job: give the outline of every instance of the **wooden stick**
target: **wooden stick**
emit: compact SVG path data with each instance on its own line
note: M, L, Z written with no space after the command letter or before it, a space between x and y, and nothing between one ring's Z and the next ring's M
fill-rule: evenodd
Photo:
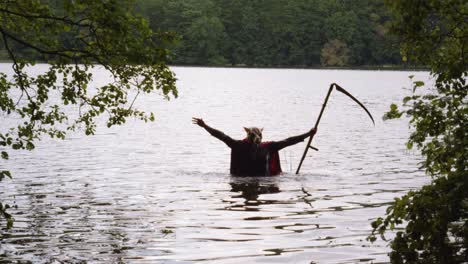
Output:
M368 115L372 121L375 126L375 124L374 120L371 114L365 106L357 99L344 89L336 83L331 83L330 87L324 102L320 113L318 118L315 124L315 129L317 129L319 123L327 103L330 95L334 87L338 91L342 92L354 101L365 110ZM302 164L305 158L309 148L317 149L313 147L311 147L311 143L314 135L313 135L309 137L309 140L302 157L299 165L297 169L296 174L298 174Z
M335 83L332 83L329 89L324 102L322 106L322 108L318 118L315 124L314 128L317 129L319 123L321 119L323 113L326 106L331 93L335 85ZM296 174L298 174L305 158L312 141L314 135L313 135L309 137L309 140L307 144L305 149L298 167L296 171Z

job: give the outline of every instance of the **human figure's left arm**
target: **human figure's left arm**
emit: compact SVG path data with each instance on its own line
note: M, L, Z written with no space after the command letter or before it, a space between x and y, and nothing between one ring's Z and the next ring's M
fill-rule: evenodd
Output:
M307 138L310 136L312 136L316 133L317 129L315 128L314 128L309 131L303 134L287 138L283 140L274 142L270 144L270 149L276 151L278 151L286 147L297 144L297 143L302 142Z

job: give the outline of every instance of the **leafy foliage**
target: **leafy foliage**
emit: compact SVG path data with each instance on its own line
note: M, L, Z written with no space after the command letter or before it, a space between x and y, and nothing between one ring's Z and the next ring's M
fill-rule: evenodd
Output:
M404 0L387 2L395 14L393 31L403 37L402 52L406 58L430 66L435 82L434 87L423 89L425 85L423 81L413 81L413 94L403 99L403 110L399 111L396 105L392 105L390 111L385 117L396 118L404 114L410 117L410 122L414 129L407 144L408 148L417 147L425 158L422 166L434 179L431 185L425 186L420 190L408 193L388 208L386 217L377 219L372 225L374 229L370 239L375 240L375 233L383 234L389 229L393 230L397 225L406 224L405 230L397 232L392 244L391 260L395 263L455 263L465 261L468 257L468 179L467 175L468 151L468 105L466 80L468 63L466 58L467 50L466 46L468 22L468 2L455 0L440 1L432 0L426 1Z
M148 18L152 27L159 27L176 32L180 35L180 40L174 47L174 53L170 61L176 64L208 65L287 66L318 66L322 65L321 52L327 43L338 41L348 48L348 59L342 64L346 66L388 64L400 64L401 61L395 38L388 35L386 30L389 16L382 0L359 0L351 1L339 0L335 1L325 0L258 0L254 1L248 0L138 0L139 11Z
M352 1L338 0L334 1L324 0L259 0L255 1L247 0L135 0L137 11L148 19L150 28L155 32L166 31L177 32L177 42L167 46L173 51L170 58L171 63L187 65L217 65L278 66L326 66L321 59L321 52L327 44L333 41L341 41L349 50L345 66L377 65L390 64L394 65L402 64L396 43L397 39L386 33L389 16L382 0L358 0ZM40 55L32 50L17 45L17 51L26 57L40 59ZM45 1L55 9L63 9L61 1ZM7 59L8 53L0 45L0 59ZM70 38L64 44L73 46L74 39ZM105 2L119 2L114 0Z
M345 44L340 41L335 39L336 40L331 40L330 42L326 43L321 52L321 64L327 66L344 66L347 64L349 57L348 55L349 51Z
M395 200L394 204L387 209L387 217L378 219L372 223L374 233L378 233L384 240L386 231L404 223L406 224L405 231L399 231L391 244L392 250L390 256L392 263L459 263L467 259L468 225L468 203L466 199L468 195L468 182L464 173L452 173L449 178L443 177L437 179L430 185L424 186L421 190L415 191ZM377 237L373 236L370 240L374 241Z
M146 113L135 108L134 103L138 95L158 92L168 99L172 95L176 97L175 77L166 64L168 52L165 47L174 41L173 33L152 30L145 19L133 12L134 1L88 1L84 0L70 1L51 1L24 0L22 1L0 1L0 39L12 63L13 76L0 72L0 111L17 120L17 126L9 128L2 127L0 133L0 147L2 159L8 159L8 148L15 150L22 149L31 150L35 148L34 142L45 135L55 138L65 138L67 131L82 127L88 136L96 131L98 117L105 113L108 127L125 123L128 118L133 117L146 121L155 120L153 113ZM104 67L112 77L112 81L100 87L90 87L93 75L90 70L95 67ZM33 58L49 62L49 67L45 72L32 76L28 70L34 63ZM1 205L0 216L8 218L8 226L11 226L11 217L6 211L9 205ZM10 172L3 170L0 174L0 180L11 176Z

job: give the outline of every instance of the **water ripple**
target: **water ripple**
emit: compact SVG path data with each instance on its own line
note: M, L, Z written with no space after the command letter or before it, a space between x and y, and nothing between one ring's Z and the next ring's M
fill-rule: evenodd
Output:
M76 133L64 141L44 139L33 152L16 152L4 166L12 171L14 179L2 183L9 187L0 190L0 198L15 206L11 211L16 219L14 230L1 230L0 263L176 263L237 263L241 262L286 263L387 263L388 244L380 242L371 244L366 241L372 219L383 214L392 199L428 182L422 171L416 169L422 158L405 150L404 143L408 134L407 123L403 120L383 123L380 119L374 128L346 97L333 96L313 144L321 150L308 155L300 175L293 174L305 145L300 144L281 151L280 156L285 173L278 177L229 177L229 149L189 122L192 115L204 117L207 122L236 138L243 138L242 126L256 125L263 126L266 139L277 140L309 130L329 83L335 80L365 102L376 117L381 116L391 102L404 96L398 88L404 86L410 73L400 72L293 70L174 68L179 79L180 99L167 103L153 97L140 100L140 107L158 114L159 121L154 124L144 124L133 121L121 127L98 131L97 135L88 138ZM374 82L389 84L375 89ZM270 96L278 101L271 105ZM254 95L263 95L257 101ZM427 73L414 73L424 77Z

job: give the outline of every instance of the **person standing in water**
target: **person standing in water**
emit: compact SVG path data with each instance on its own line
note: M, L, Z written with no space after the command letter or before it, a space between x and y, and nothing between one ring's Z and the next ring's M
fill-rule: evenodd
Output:
M235 140L228 136L222 132L211 127L206 124L203 119L195 117L191 119L193 123L203 128L209 133L226 144L231 150L230 173L236 176L273 176L282 173L278 151L286 147L296 144L313 135L316 133L315 127L308 132L297 136L290 137L280 141L262 142L262 129L255 127L248 128L243 127L247 134L247 137L241 140Z

